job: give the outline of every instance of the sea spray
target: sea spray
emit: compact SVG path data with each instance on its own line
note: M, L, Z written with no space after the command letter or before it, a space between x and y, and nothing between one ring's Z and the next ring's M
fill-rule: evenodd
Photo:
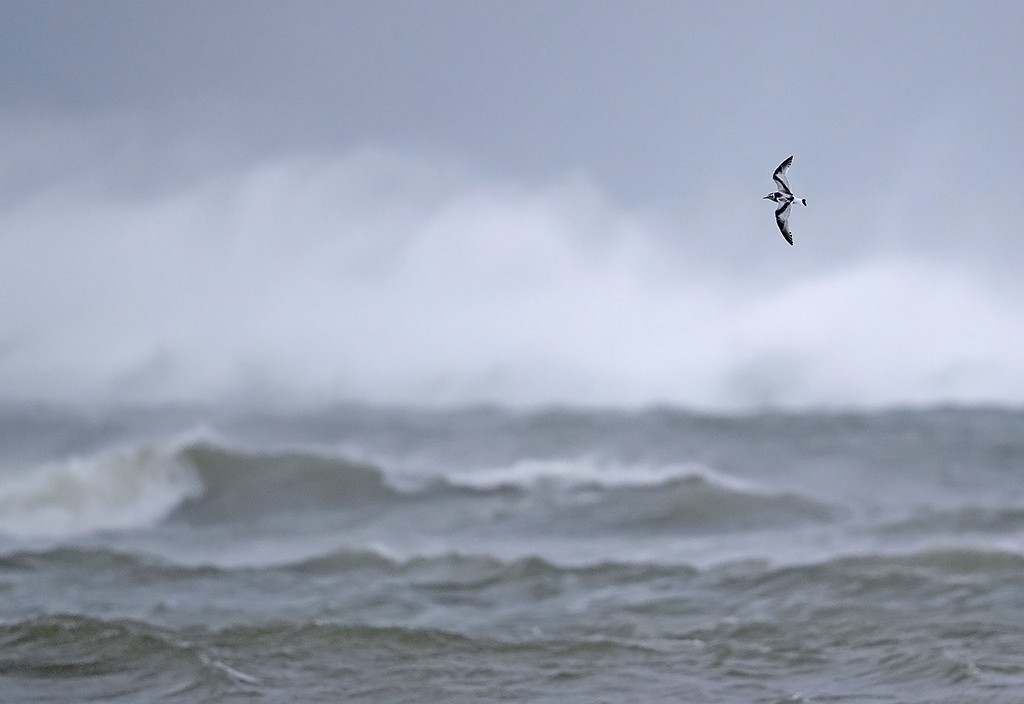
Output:
M65 183L0 213L6 255L0 262L6 294L0 302L0 386L8 398L64 401L215 402L295 408L359 399L377 403L461 404L483 402L526 407L551 403L621 406L666 403L728 411L768 408L873 407L903 403L1024 401L1024 310L1010 286L959 260L895 251L826 258L830 231L807 236L824 264L800 268L793 252L768 254L754 242L778 240L770 220L758 234L720 208L682 220L623 208L584 174L571 173L540 186L451 174L443 167L393 153L365 150L331 157L274 159L130 202L111 200ZM715 265L718 247L738 248L735 267ZM70 232L103 257L87 259L67 240Z

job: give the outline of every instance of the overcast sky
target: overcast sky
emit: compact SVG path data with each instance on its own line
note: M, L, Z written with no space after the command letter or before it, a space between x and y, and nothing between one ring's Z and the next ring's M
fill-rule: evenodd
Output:
M1020 300L1024 253L1024 4L1017 2L497 2L0 1L0 231L6 292L0 319L0 397L190 399L256 385L269 395L355 396L388 401L667 401L694 404L895 402L955 398L1024 402ZM805 303L831 325L856 301L898 309L841 329L827 369L771 372L777 358L824 351L817 333L782 310ZM771 170L793 153L792 185L810 204L792 216L796 247L784 245L763 195L772 189ZM922 353L901 357L883 376L901 379L927 366L904 390L857 395L863 378L885 371L877 349L898 338L903 325L921 325ZM525 377L576 378L561 391L517 394ZM841 359L849 344L862 344L862 357L846 369ZM960 341L944 355L933 350L946 337ZM479 312L457 307L479 294ZM829 373L847 380L830 392ZM736 392L752 375L755 392ZM761 350L737 357L736 346Z

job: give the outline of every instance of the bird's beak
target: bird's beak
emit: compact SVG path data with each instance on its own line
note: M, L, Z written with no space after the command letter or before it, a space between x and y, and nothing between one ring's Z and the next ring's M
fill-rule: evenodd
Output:
M767 195L763 197L763 199L767 199L770 197Z

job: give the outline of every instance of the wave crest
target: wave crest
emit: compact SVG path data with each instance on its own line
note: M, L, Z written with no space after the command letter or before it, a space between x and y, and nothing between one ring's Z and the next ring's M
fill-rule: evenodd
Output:
M200 478L204 489L201 499L188 504L184 509L188 517L229 517L240 511L249 514L268 511L291 511L320 507L347 507L396 496L398 492L389 485L384 473L379 467L312 452L291 451L273 452L247 452L205 442L191 445L181 449L180 457L193 467Z

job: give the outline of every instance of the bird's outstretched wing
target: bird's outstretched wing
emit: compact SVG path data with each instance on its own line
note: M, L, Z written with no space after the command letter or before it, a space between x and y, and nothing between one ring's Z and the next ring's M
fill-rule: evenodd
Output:
M792 163L794 157L791 155L779 165L773 174L773 180L778 186L780 191L790 195L793 195L786 176L786 171Z
M793 245L793 237L788 225L788 219L792 202L785 202L778 207L775 211L776 221L782 235L790 245Z

